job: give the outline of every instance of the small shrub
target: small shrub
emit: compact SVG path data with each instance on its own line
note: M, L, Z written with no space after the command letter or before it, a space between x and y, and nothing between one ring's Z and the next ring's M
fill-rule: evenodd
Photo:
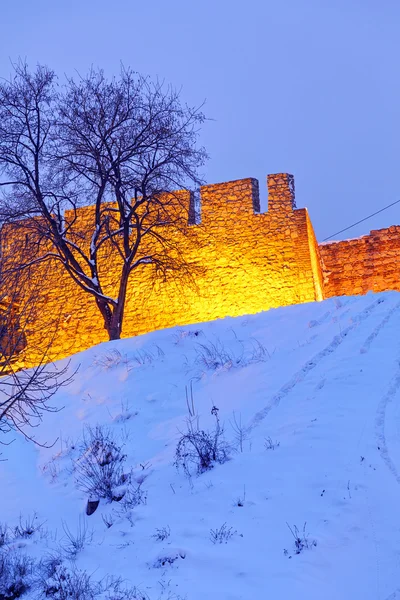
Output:
M106 593L104 600L149 600L149 596L143 591L136 587L130 588L123 586L121 580L117 580L116 582L109 584L109 588Z
M41 562L41 572L37 586L39 591L38 598L43 599L50 598L54 600L95 600L102 592L102 587L98 582L94 582L86 571L79 570L73 564L70 568L64 564L61 558L57 557L51 557Z
M135 517L132 511L134 508L142 504L143 505L147 503L147 492L142 489L142 483L140 483L136 486L131 482L128 486L117 511L117 515L121 518L126 518L133 528L135 521Z
M187 476L191 476L194 472L200 474L213 468L215 464L222 464L228 459L229 453L229 448L224 439L224 430L220 423L218 413L218 408L214 406L210 412L215 418L216 423L214 430L210 431L201 430L198 423L198 419L187 419L187 432L182 435L178 442L175 457L175 464L178 469L182 468Z
M138 411L132 410L129 401L123 400L122 399L120 404L121 408L120 412L115 416L113 416L109 413L113 421L117 422L121 422L123 423L138 415Z
M309 535L306 531L306 521L301 532L295 524L292 529L288 523L286 523L294 539L295 551L296 555L300 554L304 549L309 549L313 547L318 546L316 540L310 540Z
M115 501L120 501L125 492L123 486L129 482L130 475L124 474L123 467L126 457L122 452L122 448L113 438L109 430L105 427L97 426L95 428L87 427L84 433L83 440L80 450L80 457L74 464L77 487L88 494L90 498L105 499L110 502Z
M103 522L109 530L109 528L111 528L114 523L114 519L112 515L110 514L106 515L102 514L102 518Z
M171 566L178 558L177 554L176 556L170 556L162 557L156 560L154 564L154 568L161 568L167 566Z
M149 351L145 350L140 350L136 351L133 358L133 362L134 362L139 366L144 366L153 363L155 358L154 354Z
M130 358L126 354L122 354L117 349L113 349L99 356L95 356L93 360L93 366L97 366L106 371L121 365L125 366L128 371L130 371L136 366L143 366L151 364L157 359L161 359L164 358L165 354L161 347L155 344L153 351L147 350L137 350Z
M207 370L215 371L215 370L223 368L230 368L241 364L243 357L243 353L236 356L233 352L226 349L218 338L215 343L210 341L207 343L201 344L197 344L196 353L196 363Z
M280 442L276 441L273 441L271 437L267 437L269 438L265 438L264 445L264 447L268 450L276 450L274 449L280 446Z
M222 369L228 369L240 367L244 367L248 365L267 361L271 359L271 354L265 346L255 338L251 339L245 346L244 342L237 337L233 330L236 349L231 348L227 349L224 345L218 338L214 341L209 341L196 345L196 353L195 364L200 367L208 371L214 371Z
M42 468L43 475L44 474L49 474L51 484L56 482L60 472L60 468L58 462L56 462L56 457L51 458Z
M182 552L178 552L163 556L157 559L153 565L154 568L162 568L168 566L170 566L176 561L180 558L185 560L186 555L185 553L181 551Z
M14 600L21 597L31 589L34 579L34 561L29 557L15 550L7 550L3 549L0 553L0 600Z
M140 505L145 505L147 502L147 493L142 487L142 482L138 483L136 486L131 482L128 486L125 493L121 503L124 508L129 510L134 508Z
M157 358L162 359L165 357L165 352L163 351L161 347L156 344L154 346L156 354L157 354Z
M156 529L156 532L151 536L157 541L164 541L170 537L170 532L171 534L170 527L168 526L160 529Z
M0 523L0 548L8 544L10 540L10 530L6 523Z
M128 368L128 369L132 366L131 362L126 355L122 355L118 350L114 348L101 355L95 355L92 364L101 368L104 370L109 370L118 366L122 364Z
M24 519L20 515L19 519L19 523L14 529L14 537L18 539L19 538L26 539L31 537L35 533L41 530L44 524L43 522L41 523L38 522L38 517L36 513L31 516L29 516Z
M234 411L233 413L233 418L230 423L233 430L236 444L236 449L242 453L244 449L244 443L248 438L248 431L246 427L242 423L241 413L237 417Z
M90 575L85 571L78 569L74 563L69 564L65 564L60 556L50 556L43 560L39 567L39 577L37 578L36 587L38 591L38 600L46 599L50 598L54 600L148 600L148 596L135 587L125 587L121 578L107 577L100 581L94 581Z
M250 351L249 349L248 356L248 364L258 363L267 361L271 359L271 354L268 350L259 340L253 338L249 341L251 341L252 347ZM273 352L274 353L275 349Z
M221 527L214 530L212 528L210 531L210 539L213 544L221 544L226 543L234 536L236 532L230 526L229 528L225 522Z
M65 556L71 560L74 560L78 554L82 551L86 544L90 543L93 537L93 533L89 533L88 530L86 521L80 517L78 526L76 534L73 534L68 527L66 523L63 522L63 528L65 535L65 541L62 546L63 551Z

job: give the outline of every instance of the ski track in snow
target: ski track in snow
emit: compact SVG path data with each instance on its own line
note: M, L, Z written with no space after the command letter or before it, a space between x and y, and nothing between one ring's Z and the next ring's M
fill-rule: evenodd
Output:
M400 588L397 588L396 590L383 600L397 600L399 597L400 599Z
M303 382L309 373L313 370L328 356L337 350L345 339L348 339L348 334L354 331L362 321L366 320L384 300L380 298L361 311L353 318L353 322L343 330L340 334L335 336L329 344L301 367L291 378L271 399L268 405L254 416L247 429L249 433L262 422L273 408L277 407L280 403L298 384ZM398 360L398 372L393 379L388 391L378 405L375 427L381 455L385 463L400 485L400 476L394 462L389 453L386 441L384 427L387 404L393 400L400 386L400 360ZM360 347L360 354L367 353L378 336L394 315L400 308L400 302L390 308L382 320L376 325ZM369 522L376 558L376 590L377 598L380 598L381 582L381 552L376 533L376 526L372 513L371 507L367 498ZM399 587L384 600L394 600L399 597L400 589ZM369 418L367 416L364 425L360 434L357 446L358 448ZM315 322L314 326L325 322L329 314L329 310L321 319ZM325 386L325 377L316 387L316 393ZM344 316L340 315L339 320Z
M395 293L360 299L351 298L328 301L324 307L303 307L281 320L280 313L260 317L260 330L266 339L273 334L279 339L282 323L286 326L283 349L275 363L268 364L269 381L262 367L258 370L254 396L242 394L253 371L236 371L233 385L227 377L209 378L200 402L215 390L227 396L221 414L230 416L232 390L238 411L245 410L246 434L260 426L273 408L271 435L279 426L281 448L275 454L246 450L228 463L209 472L209 481L198 479L192 489L175 470L170 469L168 445L182 416L181 404L173 394L170 408L165 393L166 385L182 386L185 381L181 366L183 350L176 349L161 363L136 372L129 378L99 372L99 384L89 372L75 395L89 395L85 416L104 418L103 396L110 390L105 409L119 432L119 423L114 415L121 392L141 409L140 416L127 422L126 430L143 457L150 462L152 477L148 482L149 506L137 506L132 513L134 524L122 521L111 505L101 504L97 515L89 518L96 535L77 559L78 566L105 576L110 571L148 590L150 600L165 598L248 600L255 598L295 598L313 600L400 600L400 531L396 512L400 490L400 411L398 403L400 383L400 345L393 334L400 324L400 295ZM41 476L39 489L35 449L30 448L27 461L22 446L19 470L10 477L12 492L2 497L9 514L15 514L11 501L24 511L39 507L41 496L48 498L43 513L55 526L64 520L73 531L84 506L65 471L68 457L61 452L59 481L54 485ZM281 555L287 536L285 520L311 523L318 546L289 561ZM240 534L227 545L212 546L207 532L224 522ZM175 555L175 548L183 548L189 559L155 573L154 560ZM66 409L65 431L75 438L82 424L74 412L83 404L77 400L75 408ZM315 332L313 346L293 352L292 340L302 342L308 335L307 327L323 326ZM35 474L33 498L25 498L25 489L18 483L28 474ZM168 525L172 539L164 544L155 538L154 529ZM110 529L103 527L101 519L103 512L117 519ZM217 322L214 328L230 341L228 325ZM239 510L235 499L238 491L248 497ZM256 443L262 444L263 427L253 432ZM318 425L308 423L318 410ZM121 346L129 349L130 340L121 340ZM171 380L164 377L169 367L173 372ZM294 355L297 366L289 367ZM37 547L48 547L42 539ZM344 487L348 483L349 499Z
M397 372L393 378L386 393L381 399L377 408L375 422L375 432L377 444L381 458L397 481L400 485L400 475L395 463L390 454L386 438L385 426L386 418L386 413L388 406L394 399L400 387L400 358L397 359ZM369 337L364 344L362 348L369 348L370 343L376 336L382 328L388 321L400 304L398 302L389 312L385 318L381 323Z
M347 337L349 333L356 329L360 323L368 318L377 306L385 300L379 298L368 306L354 317L353 322L342 331L341 334L335 336L331 342L311 359L304 364L292 377L287 383L283 385L280 389L271 399L268 405L263 409L255 414L247 429L248 434L263 421L271 409L279 405L280 401L284 398L300 383L305 379L309 372L316 368L322 360L337 350L337 349ZM382 323L375 335L371 338L370 345L383 326ZM391 312L392 315L396 307ZM368 339L368 337L364 345L365 346ZM400 302L397 306L400 307Z
M378 335L381 330L387 323L393 315L400 307L400 302L393 306L381 322L375 327L373 331L368 337L363 344L360 350L361 353L366 353L369 349L372 343Z
M398 368L398 373L394 376L387 392L381 399L377 408L375 422L375 432L377 440L377 445L382 459L400 485L400 476L396 467L395 463L390 455L386 439L385 430L386 410L388 405L394 398L400 386L400 360L397 360ZM389 310L387 314L366 339L359 350L361 354L367 353L379 334L400 307L400 301ZM381 572L380 545L377 539L376 528L372 513L370 502L367 493L367 500L369 520L369 524L372 532L372 536L376 554L377 584L377 597L380 596L381 583L380 570ZM386 600L394 600L399 597L400 588L398 588L384 599ZM363 429L364 432L366 424Z
M389 453L386 438L385 429L386 411L389 404L395 397L400 387L400 360L398 360L398 373L394 376L387 392L379 402L376 414L375 425L375 431L378 448L382 459L400 485L400 476L397 468Z

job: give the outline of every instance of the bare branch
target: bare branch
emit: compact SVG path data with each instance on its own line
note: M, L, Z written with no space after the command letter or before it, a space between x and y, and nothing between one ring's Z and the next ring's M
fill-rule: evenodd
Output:
M190 187L201 183L198 171L208 157L204 149L198 146L199 129L205 118L200 109L181 104L179 92L161 83L135 73L130 69L122 69L118 77L107 79L103 71L92 69L86 76L68 80L62 88L56 90L54 72L41 65L32 74L25 63L16 65L13 79L0 83L0 174L6 180L0 185L4 192L0 204L0 219L14 224L23 217L35 218L22 223L21 229L28 227L35 232L31 244L36 245L37 255L27 262L30 269L39 261L57 260L76 284L93 297L101 314L110 339L118 339L121 335L128 283L131 273L139 267L153 268L154 277L166 278L169 272L179 272L181 281L193 284L193 266L185 262L176 239L187 234L188 228ZM115 279L110 282L107 261L112 261ZM104 292L111 287L116 290L115 298ZM186 194L174 190L186 190Z

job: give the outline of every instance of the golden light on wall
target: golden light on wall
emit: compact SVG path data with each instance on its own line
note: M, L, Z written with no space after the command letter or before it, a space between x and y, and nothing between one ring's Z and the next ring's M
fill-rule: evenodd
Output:
M369 290L400 289L399 280L400 226L374 232L360 239L318 246L306 209L296 209L293 177L288 174L268 175L268 212L259 214L258 181L247 179L201 187L201 224L189 225L183 233L174 232L174 241L188 263L201 267L194 288L182 285L177 271L167 282L155 281L151 269L144 267L131 275L125 313L123 336L128 337L163 328L258 312L274 307L318 300L334 295L364 293ZM45 325L52 316L61 312L66 317L60 320L50 359L61 358L108 339L93 298L80 290L58 264L54 263L44 270L39 264L35 276L41 280L39 309L28 335L28 346L25 359L27 364L35 364L35 349L41 345ZM107 292L112 295L118 275L118 264L116 260L103 263ZM78 226L82 232L90 229L93 207L84 207L78 211ZM21 250L22 228L8 243L16 258ZM181 203L189 203L189 193L181 192Z

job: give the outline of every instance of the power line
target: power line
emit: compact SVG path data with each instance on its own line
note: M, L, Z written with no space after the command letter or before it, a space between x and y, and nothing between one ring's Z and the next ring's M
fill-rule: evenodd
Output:
M362 219L340 231L335 233L328 237L323 240L323 242L331 239L331 238L336 236L348 230L374 216L378 214L395 205L400 202L400 199L396 201L379 210L372 214Z

